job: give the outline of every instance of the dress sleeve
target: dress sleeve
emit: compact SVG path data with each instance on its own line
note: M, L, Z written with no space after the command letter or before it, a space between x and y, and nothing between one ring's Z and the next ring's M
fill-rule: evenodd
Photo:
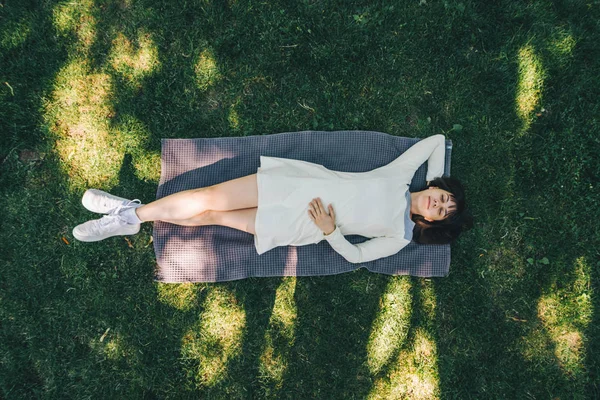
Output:
M411 242L403 237L379 237L354 245L347 240L342 234L338 226L335 229L331 234L324 236L334 250L341 255L348 261L352 263L357 263L366 262L385 257L395 254Z
M412 175L426 160L428 164L427 167L426 181L430 181L437 177L441 177L444 173L445 155L445 135L438 134L421 140L413 145L395 160L390 164L401 164L403 168Z

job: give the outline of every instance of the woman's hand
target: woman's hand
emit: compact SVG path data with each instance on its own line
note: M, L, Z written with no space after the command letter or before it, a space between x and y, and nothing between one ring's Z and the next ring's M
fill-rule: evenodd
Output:
M319 197L312 200L309 204L309 208L308 213L312 221L322 230L325 235L331 234L335 229L335 216L333 208L331 204L328 207L329 213L327 213Z

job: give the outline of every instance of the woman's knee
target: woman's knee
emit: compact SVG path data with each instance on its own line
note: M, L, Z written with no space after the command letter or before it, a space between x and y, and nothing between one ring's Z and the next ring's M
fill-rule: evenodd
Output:
M196 215L189 219L191 226L199 226L214 225L215 223L214 214L216 213L212 210L208 210Z
M198 189L198 197L200 201L206 209L221 211L227 211L257 207L258 203L258 192L256 174L252 174L244 177L235 179L207 187Z
M213 184L213 186L211 186L195 189L194 194L194 201L200 206L203 211L207 211L213 209L216 198L218 192Z

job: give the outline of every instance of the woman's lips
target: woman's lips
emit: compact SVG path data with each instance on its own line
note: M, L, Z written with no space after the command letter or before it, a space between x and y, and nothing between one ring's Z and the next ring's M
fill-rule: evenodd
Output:
M428 198L427 209L429 209L431 201L431 197L429 195Z

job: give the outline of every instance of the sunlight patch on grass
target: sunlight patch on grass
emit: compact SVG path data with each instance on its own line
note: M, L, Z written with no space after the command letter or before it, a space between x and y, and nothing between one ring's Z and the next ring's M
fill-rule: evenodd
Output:
M572 56L576 43L575 39L570 32L568 32L563 29L557 29L553 34L548 46L548 50L557 58L569 58Z
M214 287L208 295L203 305L204 309L196 325L189 329L182 338L182 346L181 351L183 360L191 361L195 366L188 370L189 376L193 377L199 387L203 386L210 387L214 386L226 377L228 365L233 358L240 355L242 348L242 341L246 320L245 312L233 294L223 287Z
M134 0L120 0L119 2L120 8L125 10L128 9L132 8Z
M109 61L114 70L124 78L127 82L138 85L141 79L156 71L159 66L158 55L158 50L156 45L149 34L140 31L137 38L133 44L124 34L119 33L112 43L112 47L109 56Z
M107 359L114 361L118 360L122 358L127 358L129 362L133 361L136 357L135 351L130 346L126 344L121 335L113 330L107 329L104 333L90 341L90 348L94 349L99 354Z
M269 324L278 330L282 336L286 339L289 345L293 344L295 337L295 333L297 317L297 309L294 297L296 285L296 277L286 277L277 289L276 291L275 302Z
M517 349L522 354L523 358L534 365L545 364L547 365L555 362L555 357L550 347L552 347L546 332L541 326L534 324L528 334L518 340Z
M368 397L369 400L397 399L426 400L438 399L440 397L438 368L437 363L437 347L434 341L425 330L417 327L411 348L400 352L390 373L376 380Z
M266 398L277 398L278 393L283 384L283 377L287 367L289 356L295 340L295 335L297 320L297 308L295 302L294 296L296 285L296 277L285 277L276 292L275 301L268 328L265 334L263 351L261 355L259 368L261 380L265 385Z
M82 50L88 50L96 39L96 27L97 23L95 18L92 13L95 6L93 0L78 0L65 2L58 4L53 10L53 21L54 25L60 34L65 35L72 33L76 35L79 44L78 48Z
M399 277L391 279L380 301L380 305L378 314L373 324L367 347L367 364L372 374L376 374L387 364L394 355L405 343L408 333L412 311L412 297L410 293L411 285L409 280L403 277Z
M420 285L420 304L423 312L429 320L434 320L436 316L437 297L435 291L432 280L423 280Z
M133 166L135 169L135 174L138 179L147 182L152 182L158 184L160 177L161 155L159 151L149 153L147 152L135 153L133 157Z
M533 119L534 113L540 104L545 75L540 58L535 52L531 44L521 48L518 54L519 72L516 100L516 112L523 122L522 132L524 133L530 126Z
M121 356L120 352L121 353L120 349L122 346L120 342L120 338L121 337L117 336L116 337L106 343L105 350L105 354L106 354L108 358L113 360L117 359Z
M240 101L239 97L235 102L235 103L230 106L228 116L228 120L230 128L235 131L239 130L240 126L240 122L239 115L237 109L238 106L240 102Z
M4 26L0 35L0 46L6 50L9 50L17 47L21 45L26 41L28 37L31 32L31 22L26 19L22 19L17 22L15 21L8 21Z
M572 386L570 390L575 398L584 397L586 376L586 347L588 340L586 336L586 331L592 319L593 313L591 278L589 265L583 256L574 261L572 270L566 273L562 273L555 277L556 281L548 287L538 301L537 309L538 321L532 322L529 333L518 342L516 347L533 368L552 371L558 366Z
M592 318L593 311L590 275L590 268L584 257L580 257L575 262L571 284L558 286L555 282L540 299L538 303L538 315L554 344L554 354L562 370L569 376L578 379L584 379L585 367L585 347L586 339L584 332Z
M206 90L220 80L222 76L217 65L212 49L206 49L199 54L195 63L196 84L200 90L204 91Z
M55 150L61 159L63 171L69 176L72 186L96 187L116 184L123 157L124 150L119 138L110 131L110 118L115 115L111 100L113 95L113 82L109 74L91 72L86 61L73 60L58 73L50 100L45 106L45 116L48 127L55 140Z
M159 283L157 285L158 300L179 310L183 311L187 311L196 305L197 295L198 290L197 285L190 283L175 284L169 283Z

